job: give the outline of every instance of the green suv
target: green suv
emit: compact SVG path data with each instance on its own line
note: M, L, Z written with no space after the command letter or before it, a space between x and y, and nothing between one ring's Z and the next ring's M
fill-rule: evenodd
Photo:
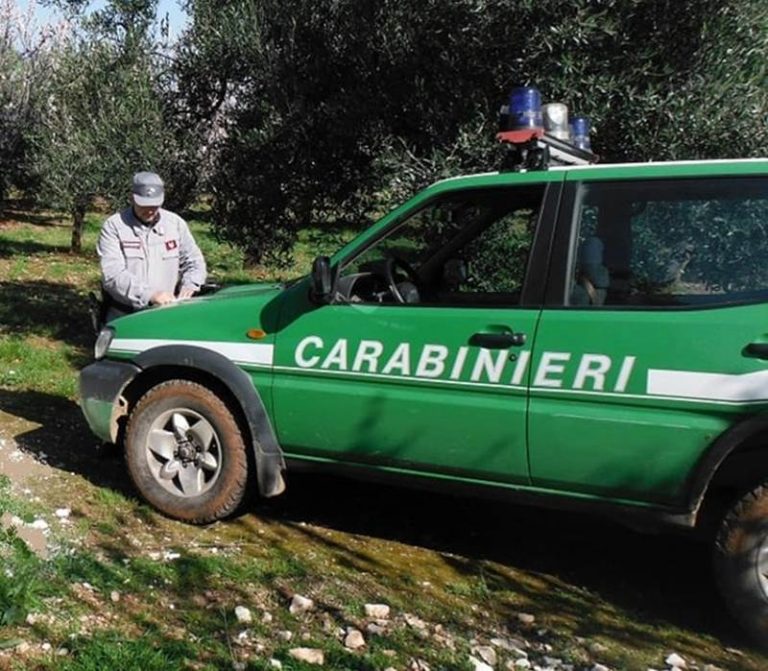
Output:
M467 176L435 183L378 222L330 258L317 258L311 274L286 285L248 285L118 319L103 329L96 344L96 361L81 373L82 408L93 432L103 440L123 443L130 476L143 497L166 515L198 524L233 514L251 487L265 497L281 493L292 464L341 469L359 477L389 478L423 487L449 486L475 494L500 493L531 503L598 509L627 518L712 530L717 580L735 616L763 643L768 643L768 472L768 159L555 167Z

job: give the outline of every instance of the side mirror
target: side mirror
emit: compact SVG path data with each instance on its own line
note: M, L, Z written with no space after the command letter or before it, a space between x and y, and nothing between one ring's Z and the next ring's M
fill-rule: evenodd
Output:
M315 303L322 305L328 304L331 302L333 291L333 276L329 257L325 256L319 256L314 259L310 276L310 299Z

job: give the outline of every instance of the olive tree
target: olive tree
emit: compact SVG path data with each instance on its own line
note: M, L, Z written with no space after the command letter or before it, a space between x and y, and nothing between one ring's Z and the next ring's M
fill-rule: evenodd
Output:
M403 195L444 174L495 167L496 151L493 141L498 108L513 84L537 84L546 99L569 102L572 112L589 115L595 123L594 149L608 161L753 155L765 151L765 131L748 133L749 110L765 110L765 7L759 0L619 0L558 2L554 0L249 0L223 5L213 0L188 0L191 22L177 61L179 90L189 109L213 128L210 189L214 197L214 222L221 234L246 248L255 260L265 255L285 257L300 226L359 219L375 213Z
M9 187L28 187L26 137L38 121L39 100L49 76L56 48L66 31L66 24L62 22L55 25L37 26L30 9L26 12L20 12L14 0L0 0L0 206Z
M80 251L85 214L97 196L113 207L126 203L131 174L140 170L153 170L163 174L169 184L169 205L174 206L195 195L189 183L196 173L187 167L195 158L195 143L174 116L174 108L168 97L167 55L161 50L154 31L156 0L113 0L102 10L78 16L78 28L60 49L43 108L42 122L32 137L35 169L40 181L40 197L45 203L63 208L71 215L73 223L71 245L72 251Z

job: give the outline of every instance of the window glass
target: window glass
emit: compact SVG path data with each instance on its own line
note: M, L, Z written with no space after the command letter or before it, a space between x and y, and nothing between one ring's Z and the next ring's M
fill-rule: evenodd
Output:
M354 302L445 304L482 303L518 304L543 194L543 185L521 188L485 189L457 192L431 202L393 228L382 238L342 268L339 287L342 298Z
M589 183L581 186L576 211L578 230L571 275L570 305L629 305L652 306L725 303L768 298L768 180L761 178L721 178L723 179L665 180L624 183Z

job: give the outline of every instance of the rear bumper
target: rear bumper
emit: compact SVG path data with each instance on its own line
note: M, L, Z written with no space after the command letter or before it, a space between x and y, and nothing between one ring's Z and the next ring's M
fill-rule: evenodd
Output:
M124 403L120 399L122 391L141 369L130 363L102 360L89 365L81 371L79 380L80 392L80 406L90 428L96 436L107 442L116 442L118 429L117 420L125 412Z

